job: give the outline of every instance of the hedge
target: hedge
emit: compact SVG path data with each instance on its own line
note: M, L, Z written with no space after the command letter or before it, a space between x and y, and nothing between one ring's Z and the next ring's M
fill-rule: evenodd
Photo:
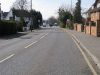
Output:
M17 26L17 31L19 32L23 32L23 23L21 22L16 22Z
M8 35L17 33L17 26L16 22L12 21L0 21L0 35Z

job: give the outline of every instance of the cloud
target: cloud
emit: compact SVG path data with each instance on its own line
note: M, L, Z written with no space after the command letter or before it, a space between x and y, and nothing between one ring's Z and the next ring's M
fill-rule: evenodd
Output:
M1 4L1 7L3 11L9 11L12 5L15 1L16 0L0 0Z

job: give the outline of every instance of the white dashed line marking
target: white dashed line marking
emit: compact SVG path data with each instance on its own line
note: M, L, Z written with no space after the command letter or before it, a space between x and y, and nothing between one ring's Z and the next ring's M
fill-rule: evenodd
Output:
M26 49L38 42L38 41L42 39L47 35L48 35L48 33L44 35L39 39L39 40L32 43L25 47Z
M15 54L13 54L0 61L0 63L1 63L13 57Z

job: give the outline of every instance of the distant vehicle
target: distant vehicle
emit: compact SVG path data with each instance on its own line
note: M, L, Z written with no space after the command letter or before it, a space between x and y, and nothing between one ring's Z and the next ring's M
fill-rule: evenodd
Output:
M43 25L43 27L46 27L46 25Z
M50 27L54 26L52 25L54 24L50 24Z
M58 26L58 24L56 23L53 25Z

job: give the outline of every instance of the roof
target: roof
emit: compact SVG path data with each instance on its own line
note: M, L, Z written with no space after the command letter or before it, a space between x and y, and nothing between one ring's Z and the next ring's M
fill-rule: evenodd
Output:
M100 12L100 7L98 8L96 8L90 11L91 13L96 12Z
M9 12L3 12L3 18L5 18Z
M94 4L93 3L94 9L96 7L99 2L100 4L100 0L96 0Z
M86 13L89 13L90 15L90 13L99 11L100 8L97 8L97 4L100 3L100 0L95 0L95 3L92 5ZM94 9L92 9L92 7L93 5Z
M92 9L91 7L85 12L83 13L85 14L90 13Z

